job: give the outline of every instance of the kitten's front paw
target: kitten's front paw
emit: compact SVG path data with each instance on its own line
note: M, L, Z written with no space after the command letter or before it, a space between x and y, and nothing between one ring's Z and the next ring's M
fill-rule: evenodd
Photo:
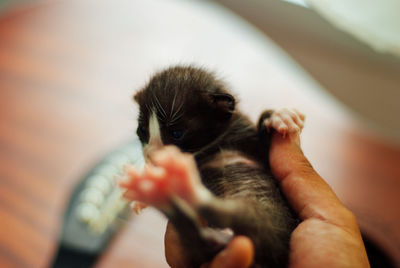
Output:
M283 135L294 133L300 133L304 126L305 116L301 113L295 109L290 109L285 108L274 111L270 117L264 120L264 124L267 129L271 129L272 128Z
M180 152L178 148L173 146L167 146L162 149L153 153L151 157L152 163L147 165L141 173L135 168L127 168L128 180L120 183L121 186L127 190L123 196L128 199L138 201L160 208L168 207L172 196L177 196L184 200L189 204L196 205L208 198L211 193L202 185L195 161L191 155Z

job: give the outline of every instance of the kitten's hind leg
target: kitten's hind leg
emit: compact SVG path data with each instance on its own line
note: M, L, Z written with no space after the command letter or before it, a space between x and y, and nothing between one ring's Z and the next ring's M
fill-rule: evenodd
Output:
M226 246L232 237L232 235L217 231L204 226L204 222L199 217L196 207L208 202L214 198L212 194L201 182L200 177L195 161L191 155L182 153L175 147L171 146L167 146L153 154L151 158L152 164L147 165L145 169L141 172L134 168L127 169L127 174L130 179L119 184L126 189L124 197L128 199L142 202L155 207L164 213L177 230L182 244L191 258L191 263L190 267L198 267L200 264L210 260L215 254Z
M171 198L177 196L193 206L200 203L205 202L212 197L211 192L202 184L196 164L192 156L188 154L180 152L178 148L174 146L167 146L151 154L151 164L147 164L142 172L133 167L126 170L127 175L129 179L120 183L121 186L126 189L124 196L128 199L142 202L162 210L167 210L171 208Z
M178 197L173 197L171 200L171 209L164 211L165 214L177 231L181 244L183 247L190 263L188 267L199 267L200 265L209 261L220 251L225 248L232 238L234 234L222 232L205 226L204 227L197 214L197 211L195 210L184 201Z

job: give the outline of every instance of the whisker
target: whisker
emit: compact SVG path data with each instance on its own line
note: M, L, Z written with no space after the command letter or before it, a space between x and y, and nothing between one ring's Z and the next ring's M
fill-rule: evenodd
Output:
M144 120L144 116L143 115L139 115L138 120L138 122L143 122Z
M178 121L183 115L183 113L181 113L181 114L175 117L170 121L169 120L169 124L174 125L172 124L176 123L176 121Z
M153 113L155 114L157 119L160 121L164 121L160 116L158 112L157 114L157 107L158 105L154 103L154 100L151 100L152 105L154 108L150 110L152 114Z
M222 140L224 139L228 132L223 132L223 133L214 139L213 141L206 145L196 150L198 151L193 152L194 157L195 156L200 155L206 151L213 146L217 144Z
M160 116L156 114L157 119L161 122L164 121L161 117L158 117Z
M165 118L167 117L167 115L164 109L160 103L156 95L154 94L153 93L154 101L155 99L157 105L160 110L161 115Z
M172 114L174 107L177 95L177 91L175 91L175 92L172 104L170 112L170 117L172 117Z
M171 117L173 120L175 116L179 113L183 106L184 102L182 102L178 109L177 109Z
M149 103L145 102L147 103L145 103L146 107L151 114L151 112L152 110Z

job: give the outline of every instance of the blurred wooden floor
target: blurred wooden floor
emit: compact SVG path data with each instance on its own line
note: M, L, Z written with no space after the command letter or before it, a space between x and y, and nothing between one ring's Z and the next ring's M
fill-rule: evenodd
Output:
M307 114L306 127L303 134L303 147L317 170L332 186L344 202L356 213L363 229L389 253L400 264L400 214L397 206L400 202L400 149L380 141L367 132L338 105L328 97L275 46L232 16L208 2L147 0L135 2L127 0L105 1L66 1L54 2L7 13L0 18L0 267L47 267L56 246L63 210L70 192L83 174L108 151L133 137L136 126L136 108L130 99L134 91L144 84L152 72L170 64L179 63L196 63L215 69L230 83L241 99L241 107L254 118L266 107L296 106ZM96 267L167 267L163 255L163 236L165 220L152 210L132 220L114 241Z

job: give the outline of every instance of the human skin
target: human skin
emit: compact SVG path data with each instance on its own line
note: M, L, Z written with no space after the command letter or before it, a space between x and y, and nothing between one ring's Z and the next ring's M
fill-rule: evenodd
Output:
M350 267L355 268L370 267L358 225L354 214L344 206L327 183L318 175L304 155L301 149L299 134L293 133L284 137L277 133L273 133L270 150L270 166L275 177L279 182L281 188L292 207L300 217L301 222L293 232L291 236L290 245L289 268L334 267ZM204 264L201 268L243 268L250 267L254 256L254 249L250 239L243 236L236 236L226 248L217 255L210 263ZM184 250L180 245L178 236L172 225L168 224L165 236L165 249L166 259L169 265L174 268L180 268L187 267Z

